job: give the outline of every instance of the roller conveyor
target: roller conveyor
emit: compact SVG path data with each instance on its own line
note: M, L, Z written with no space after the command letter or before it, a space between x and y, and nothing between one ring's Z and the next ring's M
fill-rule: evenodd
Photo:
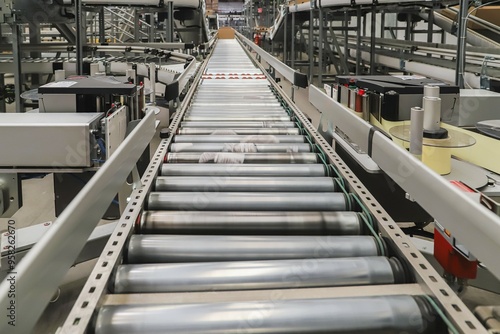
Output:
M298 164L314 164L318 162L318 158L316 154L308 153L242 153L235 151L237 152L221 152L187 153L169 153L164 160L169 163L205 163L226 164L231 162L250 164L268 163L273 163L277 164L281 163Z
M300 259L319 258L363 257L380 255L382 252L373 237L364 235L356 236L251 236L229 236L225 235L213 236L187 235L147 235L143 234L133 236L130 241L127 254L127 262L132 263L203 262L234 261Z
M245 143L304 143L304 137L299 135L224 135L178 135L174 137L176 143Z
M246 261L224 262L190 263L175 264L169 263L156 264L124 265L119 266L116 273L114 291L118 293L175 292L246 290L280 288L319 287L327 286L391 284L398 282L398 276L401 266L393 259L371 256L373 257L361 257L334 259L318 259L314 267L308 270L296 270L304 264L302 259L263 261ZM357 273L354 277L353 271Z
M282 177L278 178L262 177L213 177L209 178L205 177L157 177L155 185L155 191L192 191L196 192L205 191L239 192L237 191L276 192L332 192L337 190L337 185L333 179L328 177L304 177L300 178Z
M284 121L280 122L266 121L228 121L224 122L208 121L185 121L181 123L181 127L194 128L256 128L294 128L295 124L292 122Z
M358 235L363 234L366 227L357 212L302 212L280 211L266 212L242 211L231 212L211 211L146 211L138 223L138 231L148 234L158 233L193 234L260 235Z
M300 134L300 130L296 128L248 128L230 129L208 128L188 128L178 129L178 134L185 135L245 135L245 136L252 135L273 135L277 136L284 135L296 135Z
M311 152L311 145L303 143L271 143L273 144L265 143L234 143L228 142L226 143L177 143L171 144L170 150L175 153L184 152L224 152L263 153L286 152Z
M237 211L241 210L270 211L282 211L286 210L295 211L348 211L351 209L349 201L343 193L326 193L314 192L316 193L288 192L284 193L280 192L268 193L270 192L206 192L202 193L182 192L153 192L149 195L148 204L148 210L194 210L198 209L211 211L216 210Z
M162 176L306 176L325 176L327 172L325 166L313 163L309 164L300 163L296 164L285 164L281 163L267 164L238 164L230 163L209 165L210 169L203 165L180 163L175 164L165 164L162 166L161 173Z
M339 179L335 177L306 133L298 126L294 115L284 108L267 80L257 75L247 80L240 77L261 73L235 40L219 40L190 103L174 131L161 167L144 202L144 210L135 223L135 233L131 235L123 250L123 261L114 268L108 286L116 296L133 294L208 293L253 290L292 291L296 289L406 285L414 282L405 261L394 255L376 232L377 228ZM260 333L446 333L443 324L426 297L405 293L397 295L300 298L269 299L220 302L208 298L198 303L159 303L141 305L104 303L95 313L92 324L95 333ZM232 75L241 79L213 79Z

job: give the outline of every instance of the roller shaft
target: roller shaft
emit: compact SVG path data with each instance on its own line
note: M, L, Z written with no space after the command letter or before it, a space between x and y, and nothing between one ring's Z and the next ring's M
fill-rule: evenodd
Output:
M222 107L224 108L239 107L246 108L248 111L249 103L247 102L241 102L243 101L235 102L228 102L220 100L216 102L196 102L192 103L192 107L213 107L218 108ZM264 102L258 101L260 102L252 102L250 106L254 108L265 107L277 107L281 108L281 104L277 101L271 102Z
M245 211L227 212L205 211L145 211L142 216L139 231L143 233L186 234L235 234L246 235L250 234L257 235L261 234L274 235L360 235L363 231L363 224L358 214L354 212L261 212Z
M292 193L274 192L276 193L254 192L179 192L171 193L153 192L149 195L148 202L148 210L177 210L238 211L244 210L267 211L348 211L350 208L343 193L306 193L300 192Z
M122 265L117 269L114 286L114 293L182 292L217 291L289 288L366 285L371 284L394 284L396 280L389 258L383 257L358 257L356 258L281 260L259 261L216 262L169 264L144 264Z
M286 122L290 121L290 116L254 116L250 115L234 114L230 116L224 115L211 114L206 116L193 115L184 117L184 121L194 121L198 122L209 121L228 121L243 122L250 121L279 122Z
M221 110L199 109L190 109L184 116L205 116L209 115L228 116L245 115L248 117L249 114L248 111L242 110ZM256 116L289 116L283 109L277 108L279 109L263 109L253 110L251 115Z
M304 136L298 135L178 135L174 137L174 143L304 143L305 141Z
M179 163L180 164L163 164L161 172L162 176L298 176L325 176L325 166L318 164L276 164L272 165L264 164L248 164L244 165L236 164L217 164L207 165Z
M275 192L332 192L336 191L336 183L332 178L324 177L315 177L292 178L282 177L278 178L274 177L230 177L221 176L212 178L202 177L157 177L155 184L155 191L186 191L225 192L252 191Z
M101 309L96 320L96 334L168 333L173 334L231 334L238 333L261 334L312 334L327 333L358 334L362 333L381 334L433 334L443 332L424 319L437 317L421 305L426 302L417 297L405 296L386 296L382 297L365 297L324 299L276 300L252 302L137 306L106 306Z
M248 107L234 106L230 106L222 108L220 107L206 107L197 106L189 108L189 112L215 113L221 110L224 112L228 112L245 113L249 115L253 114L248 112ZM262 107L253 108L259 111L266 111L285 112L281 106L268 106L264 107L260 106Z
M132 235L129 242L127 259L128 263L163 263L186 262L204 262L266 260L290 259L359 257L380 255L379 249L374 238L370 236L212 236L190 235Z
M181 127L185 127L214 128L294 128L295 124L291 121L277 122L250 121L228 121L224 122L208 121L185 121L181 122Z
M295 128L250 128L228 129L206 128L191 128L187 127L178 130L178 134L183 135L235 135L296 135L300 134L299 129Z
M166 157L165 161L169 163L204 163L227 164L258 164L263 163L272 164L270 163L278 164L282 163L295 164L316 164L318 161L318 156L314 153L247 153L225 152L210 152L198 153L195 152L191 153L169 153Z
M170 152L178 153L187 152L216 152L259 153L268 153L291 152L311 152L311 145L304 143L275 143L271 144L265 143L233 143L227 142L225 143L175 143L170 145Z

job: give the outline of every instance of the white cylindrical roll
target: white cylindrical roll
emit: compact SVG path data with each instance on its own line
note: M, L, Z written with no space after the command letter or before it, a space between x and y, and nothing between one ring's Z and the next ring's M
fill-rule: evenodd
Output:
M91 63L90 66L90 75L92 76L96 76L96 75L99 71L99 64L97 63Z
M424 129L430 131L438 131L440 127L441 103L441 99L434 97L424 97L423 100L424 117L423 124Z
M434 97L439 98L440 96L440 88L439 86L431 85L425 85L424 87L424 91L423 96L426 97Z
M416 156L422 156L423 135L424 113L424 109L419 107L412 107L411 110L410 135L410 153Z
M66 76L65 74L65 70L55 70L54 75L55 73L55 80L56 82L59 81L65 80Z

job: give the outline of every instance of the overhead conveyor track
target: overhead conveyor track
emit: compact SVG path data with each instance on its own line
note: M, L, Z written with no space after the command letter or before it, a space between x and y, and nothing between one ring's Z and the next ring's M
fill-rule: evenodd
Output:
M406 257L380 236L375 220L356 195L350 192L348 184L328 161L320 145L302 124L302 118L294 113L236 40L219 40L199 79L197 90L187 94L191 104L174 119L171 137L162 142L143 180L144 188L133 197L121 225L112 237L61 332L76 333L84 321L91 320L83 329L96 334L134 333L448 333L427 288L422 288ZM94 295L100 280L107 280L107 295ZM356 287L359 292L346 296L339 292L346 287ZM136 206L142 204L143 211L136 217ZM84 309L89 305L96 308L91 313Z

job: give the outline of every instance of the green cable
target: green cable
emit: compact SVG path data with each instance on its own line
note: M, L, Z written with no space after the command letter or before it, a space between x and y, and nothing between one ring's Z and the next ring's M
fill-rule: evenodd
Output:
M334 171L335 175L337 175L337 177L342 181L342 185L345 189L346 187L346 181L345 179L339 171L334 165L330 164L330 168Z
M365 224L373 235L379 246L381 252L381 256L386 256L385 252L385 248L379 236L373 228L373 227L367 220L365 213L363 213L360 215Z
M374 229L373 226L372 222L369 222L367 216L369 217L369 214L368 214L364 211L367 210L360 202L356 195L354 194L350 195L346 190L342 184L336 178L336 182L340 185L342 191L346 196L349 202L350 205L351 203L350 198L352 197L357 201L361 208L363 212L360 215L363 221L370 231L379 246L380 251L382 256L385 256L385 249L381 239Z
M452 334L459 334L459 332L456 328L446 316L436 303L431 297L427 295L423 295L424 298L426 298L433 308L434 308L436 312L441 318L445 323Z
M373 225L373 223L372 218L369 211L368 210L362 203L360 199L355 195L356 196L354 196L358 204L363 210L365 213L366 215L367 213L368 218Z

